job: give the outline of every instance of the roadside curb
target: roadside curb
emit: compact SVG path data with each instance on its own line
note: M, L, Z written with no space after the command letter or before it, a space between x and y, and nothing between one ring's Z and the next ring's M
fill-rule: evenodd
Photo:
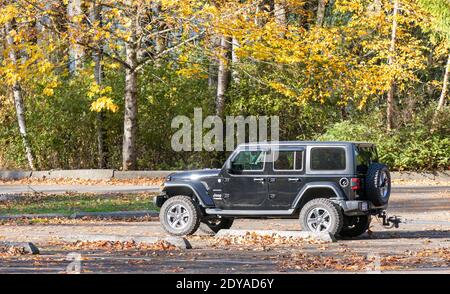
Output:
M12 248L17 248L27 254L39 254L39 250L33 243L29 242L14 242L0 241L0 248L9 248L14 247Z
M51 218L81 219L85 217L100 218L115 218L120 219L148 217L156 217L160 215L157 211L149 210L145 210L143 211L127 211L105 212L79 212L72 214L61 214L57 213L41 214L28 214L6 215L0 215L0 220L28 219Z
M66 242L75 242L79 241L90 242L106 241L113 242L128 242L133 241L136 243L147 244L151 245L161 241L167 242L181 249L193 249L190 243L187 239L180 237L153 237L137 236L115 235L97 235L83 234L81 235L76 235L70 236L60 237L60 239Z
M247 230L227 229L223 229L218 232L215 236L216 238L225 237L242 237L248 234L255 234L263 236L274 236L274 235L287 238L304 239L312 239L331 243L336 241L335 237L329 233L318 233L306 231L288 231L266 230Z
M99 180L118 179L155 178L163 178L174 172L178 172L175 170L157 170L135 171L120 171L112 169L75 169L71 170L54 170L30 171L0 170L0 179L7 180L18 180L30 178L35 179L58 179L62 178L77 179L90 179Z

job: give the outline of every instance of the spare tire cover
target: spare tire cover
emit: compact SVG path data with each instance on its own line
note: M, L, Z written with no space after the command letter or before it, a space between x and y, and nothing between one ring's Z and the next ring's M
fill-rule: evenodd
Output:
M367 199L371 201L375 206L385 206L388 202L391 190L391 179L389 171L387 166L379 163L374 163L369 166L365 180L365 192Z

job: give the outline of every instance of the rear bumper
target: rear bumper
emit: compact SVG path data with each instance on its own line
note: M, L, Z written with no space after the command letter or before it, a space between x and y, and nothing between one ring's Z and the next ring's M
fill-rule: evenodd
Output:
M344 214L349 216L362 215L373 215L377 214L381 211L386 209L388 205L376 207L369 201L356 200L352 200L344 201L346 200L342 200L340 201L336 201L336 202L343 210Z

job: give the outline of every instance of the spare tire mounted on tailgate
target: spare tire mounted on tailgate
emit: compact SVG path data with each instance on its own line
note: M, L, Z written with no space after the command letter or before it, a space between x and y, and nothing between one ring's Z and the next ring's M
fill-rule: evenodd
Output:
M371 201L374 205L379 206L385 206L388 202L391 190L391 179L389 171L387 166L379 163L374 163L369 166L365 180L365 192L367 199Z

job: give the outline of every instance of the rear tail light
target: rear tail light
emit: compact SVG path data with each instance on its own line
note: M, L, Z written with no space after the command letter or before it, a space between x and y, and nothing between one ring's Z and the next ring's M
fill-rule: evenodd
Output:
M360 190L361 188L361 179L359 178L351 178L351 189L354 190Z

